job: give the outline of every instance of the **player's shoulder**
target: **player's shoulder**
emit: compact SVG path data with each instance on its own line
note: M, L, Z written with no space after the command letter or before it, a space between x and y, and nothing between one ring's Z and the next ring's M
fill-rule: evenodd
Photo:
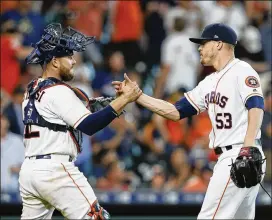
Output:
M42 90L44 93L43 97L49 102L61 102L62 100L66 100L67 98L75 95L71 88L67 85L63 84L58 84L42 89Z
M213 78L216 73L214 72L208 75L201 81L199 82L202 83L204 84L209 82L212 81Z
M245 61L241 60L240 59L238 63L237 64L237 66L236 64L234 69L236 73L236 71L241 75L255 75L255 76L259 74L253 69L253 68L250 64Z
M255 87L260 85L260 78L258 74L253 68L250 64L244 61L240 60L241 61L237 63L234 74L236 75L236 80L238 81L245 82L246 85L250 87Z
M69 86L65 84L56 84L54 85L53 85L49 87L42 89L45 91L49 93L51 93L58 96L59 95L63 94L64 93L73 93L73 92Z
M238 61L236 67L244 69L253 69L251 65L247 62L242 60L239 60L239 63Z
M203 89L208 87L208 85L212 82L213 74L215 73L210 73L212 74L207 75L205 78L200 81L199 82L197 86L198 89Z

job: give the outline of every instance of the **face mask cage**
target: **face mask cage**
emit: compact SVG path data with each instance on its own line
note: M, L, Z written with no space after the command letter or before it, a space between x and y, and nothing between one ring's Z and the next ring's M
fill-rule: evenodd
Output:
M62 30L61 24L55 23L56 24L51 24L47 26L44 30L44 35L43 33L42 38L37 44L33 45L34 49L31 53L26 59L27 64L31 63L42 64L45 62L49 62L54 56L59 57L64 56L68 56L73 55L73 51L81 52L85 50L87 45L91 44L95 41L95 37L91 36L91 37L86 36L78 31L70 27L68 27Z

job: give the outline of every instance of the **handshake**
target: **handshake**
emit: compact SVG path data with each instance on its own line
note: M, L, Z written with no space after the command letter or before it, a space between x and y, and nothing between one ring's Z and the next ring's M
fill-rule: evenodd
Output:
M113 81L112 84L114 87L116 94L116 99L112 100L109 104L114 110L117 114L118 115L120 115L123 111L123 110L128 103L136 101L142 94L142 90L141 90L136 82L131 81L127 75L128 74L124 74L124 76L125 80L123 82L117 81Z
M116 94L116 98L112 97L104 98L106 97L91 98L89 99L89 103L88 103L90 111L93 113L99 111L109 105L114 109L118 116L119 115L123 112L124 112L124 108L127 104L136 100L141 96L142 92L137 83L130 80L126 74L124 74L124 76L125 80L123 82L117 81L113 81L112 83L115 89Z
M116 94L116 98L112 100L106 100L113 109L115 114L120 115L127 104L136 101L140 105L157 114L167 119L171 120L176 121L180 120L180 113L177 109L173 104L163 100L154 98L143 93L136 82L132 81L125 73L124 76L124 81L120 82L121 81L113 81L112 84L114 87ZM97 101L97 97L96 99L92 101Z
M135 101L142 95L142 91L139 87L137 83L132 81L131 80L127 75L125 72L124 76L125 80L123 82L117 81L113 81L112 84L114 87L116 94L117 99L120 98L122 98L125 103L127 104L131 102Z

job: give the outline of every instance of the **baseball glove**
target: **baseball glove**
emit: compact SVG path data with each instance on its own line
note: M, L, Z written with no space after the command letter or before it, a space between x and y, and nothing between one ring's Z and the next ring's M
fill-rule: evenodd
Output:
M98 111L104 108L110 104L110 102L114 100L116 98L112 97L98 97L96 98L90 98L89 101L90 107L90 111L93 113Z
M262 159L262 155L257 147L242 147L237 158L236 158L235 162L231 164L230 176L235 185L239 188L245 188L243 187L249 188L254 186L261 182L263 172L262 171L262 165L266 159Z

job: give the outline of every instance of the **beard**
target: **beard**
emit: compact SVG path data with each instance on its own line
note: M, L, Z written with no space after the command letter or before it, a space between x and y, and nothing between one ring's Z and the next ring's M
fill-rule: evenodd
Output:
M61 66L60 71L60 76L62 81L66 82L71 81L74 77L73 70L72 68L68 68L63 66Z
M209 54L205 54L205 56L202 56L200 60L200 63L204 66L211 66L213 65L213 61L215 57L215 54L213 53L207 53Z

